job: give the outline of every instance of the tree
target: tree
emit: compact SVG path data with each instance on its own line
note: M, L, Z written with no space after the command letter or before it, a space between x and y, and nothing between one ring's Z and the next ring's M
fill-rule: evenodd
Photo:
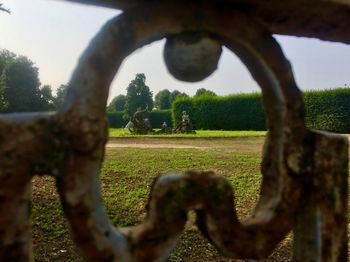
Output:
M14 62L16 58L16 54L13 53L8 50L4 49L3 49L1 50L0 51L0 76L2 75L3 71L5 68L7 64Z
M131 81L127 88L126 103L125 102L124 118L128 119L129 118L136 112L138 108L142 108L143 109L147 107L148 107L149 111L153 109L153 102L152 95L153 95L149 88L145 83L146 78L144 74L142 73L140 74L136 74L135 79Z
M6 101L4 91L5 93L5 83L1 80L6 76L3 76L5 67L14 61L16 56L15 54L7 50L3 49L4 50L0 50L0 112L5 112L8 106L8 102Z
M0 113L6 111L6 110L8 106L8 104L4 96L4 89L2 85L0 83Z
M109 105L108 104L107 111L110 112L123 111L125 107L126 100L126 96L121 94L113 98Z
M46 109L42 102L41 95L40 87L40 83L38 75L38 69L34 67L34 63L24 56L14 57L12 61L5 63L2 71L1 80L0 80L4 98L8 104L7 109L6 107L5 112L19 112L42 111Z
M40 90L41 97L43 108L46 110L51 110L55 109L55 99L52 94L52 90L51 86L47 85L44 85Z
M210 90L208 90L204 88L201 88L197 90L195 95L194 96L194 97L205 96L216 96L218 95L214 92Z
M35 67L33 62L24 56L18 56L8 50L2 49L4 50L0 50L0 112L21 112L44 111L56 109L57 100L63 100L63 92L65 95L65 88L61 87L58 93L58 99L52 95L52 88L48 85L41 86L38 74L38 69Z
M165 89L158 92L155 97L155 107L158 109L170 109L171 107L170 98L171 94L169 90L167 89Z
M175 90L172 93L171 91L170 98L170 104L171 106L173 102L179 97L189 97L186 93L182 92L184 93L179 92L181 91Z
M67 93L68 87L67 83L66 85L64 85L63 84L59 86L56 92L56 96L54 98L54 105L56 109L60 108L62 106Z

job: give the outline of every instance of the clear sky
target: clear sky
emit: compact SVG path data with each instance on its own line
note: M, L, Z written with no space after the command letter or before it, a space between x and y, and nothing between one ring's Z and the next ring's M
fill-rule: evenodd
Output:
M79 57L91 39L105 22L121 12L113 9L91 7L52 0L0 0L6 8L11 9L11 15L0 11L0 47L25 56L29 57L39 69L39 74L42 84L50 84L54 90L61 84L67 83ZM190 95L194 94L197 89L202 87L212 90L220 95L254 92L260 90L244 66L235 55L225 49L221 57L218 70L204 81L193 84L178 81L168 74L163 61L162 54L164 41L160 41L135 52L125 60L115 78L110 91L110 99L119 94L125 94L128 83L134 78L136 73L146 73L146 83L155 94L159 91L166 88L170 90L177 89ZM321 89L350 86L350 46L338 43L324 42L314 39L299 38L282 36L276 36L282 47L287 57L292 63L298 85L302 90Z

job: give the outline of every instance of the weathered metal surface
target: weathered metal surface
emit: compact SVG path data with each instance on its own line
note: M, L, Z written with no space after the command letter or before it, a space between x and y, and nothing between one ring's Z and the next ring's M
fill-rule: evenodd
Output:
M227 256L237 258L262 258L268 256L291 229L295 230L294 261L347 261L346 243L347 187L347 140L340 136L308 130L305 125L303 98L293 78L291 67L265 23L250 16L256 12L262 12L264 4L250 7L250 11L234 8L238 1L221 1L214 5L212 1L186 2L168 1L151 1L139 6L137 1L129 1L137 5L108 22L92 41L80 60L70 82L66 102L56 114L31 114L5 115L0 117L0 261L27 261L31 259L29 215L29 184L33 175L52 175L56 177L58 189L66 216L69 221L74 241L88 261L164 261L181 235L188 210L196 210L198 219L197 224L204 235ZM208 172L200 173L190 171L183 174L172 174L161 177L153 186L149 201L147 218L138 226L116 230L109 222L101 203L98 175L103 157L107 134L105 112L109 86L123 59L136 49L161 38L180 35L184 32L198 34L207 33L234 52L242 60L262 89L263 104L267 114L269 132L266 139L261 170L263 177L260 199L251 218L243 222L238 221L233 203L233 190L225 179ZM331 32L330 39L348 39L340 34L336 30ZM317 35L321 38L328 34L322 27ZM339 4L323 1L337 9ZM277 2L271 1L271 8L280 6ZM331 24L330 20L321 22L326 27ZM108 1L112 3L128 3L124 1Z
M347 216L346 212L348 204L347 198L348 192L348 172L347 168L348 156L348 151L343 149L347 147L348 141L345 137L319 132L312 132L309 138L312 142L313 155L312 162L313 171L311 176L304 181L303 186L303 196L300 200L296 225L294 229L294 261L347 261Z
M221 45L218 41L204 34L197 34L193 32L187 32L189 33L181 34L176 36L168 37L164 49L164 59L169 72L175 77L180 80L190 82L195 82L200 81L211 75L217 68L222 50Z
M59 0L61 1L74 2L108 7L125 10L133 8L142 5L148 5L160 3L167 4L172 4L176 3L181 4L186 7L189 2L197 2L200 8L204 5L212 5L216 7L220 6L224 9L232 9L249 16L254 20L262 24L272 33L297 36L318 38L323 40L350 43L350 37L349 33L350 23L350 0L292 0L288 1L272 0L267 1L255 0L204 0L198 1L176 0Z

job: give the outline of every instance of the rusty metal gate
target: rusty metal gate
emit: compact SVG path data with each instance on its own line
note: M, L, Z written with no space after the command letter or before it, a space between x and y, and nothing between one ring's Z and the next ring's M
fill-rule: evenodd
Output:
M350 44L350 2L345 0L297 0L293 1L223 0L214 1L204 0L163 0L89 0L85 1L69 0L75 2L120 8L123 13L106 23L82 55L70 81L67 97L62 108L54 113L9 114L0 116L0 261L28 261L32 260L30 219L31 179L36 175L50 175L55 177L62 204L75 243L88 261L165 261L183 231L187 212L194 209L197 214L197 224L202 233L227 257L259 259L268 256L290 230L294 230L293 261L347 261L347 210L348 144L347 139L339 135L310 130L305 126L303 97L295 82L291 67L272 33L311 37ZM164 57L170 73L179 79L195 81L205 78L215 70L223 45L236 54L243 62L261 87L263 103L267 115L269 131L266 138L261 168L263 179L260 198L253 214L247 221L239 222L233 202L233 191L227 180L210 172L199 173L192 171L175 175L171 174L160 177L152 187L145 221L135 227L116 229L110 224L102 205L99 184L99 172L107 139L107 126L105 115L109 86L123 60L136 49L161 38L166 38Z

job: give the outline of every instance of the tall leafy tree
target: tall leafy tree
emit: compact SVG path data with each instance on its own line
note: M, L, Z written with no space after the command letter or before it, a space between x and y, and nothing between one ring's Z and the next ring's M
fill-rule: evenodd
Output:
M1 84L0 82L0 113L5 112L8 106L8 104L5 98L4 93L4 88Z
M38 70L34 65L34 63L24 56L18 56L8 50L2 49L0 52L0 112L17 112L40 111L52 110L55 109L55 99L53 96L51 87L47 85L40 87L40 81L38 75Z
M4 49L1 49L0 52L0 76L2 75L3 71L5 68L7 64L14 62L16 58L16 54L13 53L8 50Z
M63 84L59 86L56 92L56 96L54 98L54 105L56 109L60 108L62 106L67 93L68 87L68 85L67 84L63 85Z
M189 97L186 93L182 92L184 93L179 92L181 91L175 90L171 92L170 97L170 104L171 106L173 102L179 97Z
M6 112L18 112L39 111L46 110L41 98L40 83L38 75L38 69L34 65L27 57L23 56L15 57L14 60L8 63L6 63L2 71L1 80L1 85L3 89L4 98L8 104L8 107L6 108Z
M197 90L195 96L193 97L197 97L205 95L206 96L216 96L218 95L214 92L210 90L208 90L204 88L201 88Z
M5 112L8 106L8 102L6 100L4 92L5 92L5 81L2 80L5 78L5 72L4 72L7 65L15 61L16 56L15 54L7 50L3 49L4 50L0 50L0 112Z
M136 112L138 108L140 108L144 109L144 108L148 107L149 111L153 109L153 101L152 97L153 95L149 88L145 83L146 79L145 75L142 73L138 74L136 74L135 79L131 81L127 88L126 103L125 102L124 118L128 119L129 118Z
M41 101L42 103L43 109L50 110L56 109L55 108L55 99L53 95L52 94L52 90L51 86L47 85L44 85L44 86L40 88Z
M159 109L169 109L171 108L171 104L170 100L171 92L167 89L165 89L160 91L155 95L155 99L154 103L156 108Z
M112 99L112 100L109 104L106 111L111 112L123 111L125 107L126 101L126 96L121 94Z

